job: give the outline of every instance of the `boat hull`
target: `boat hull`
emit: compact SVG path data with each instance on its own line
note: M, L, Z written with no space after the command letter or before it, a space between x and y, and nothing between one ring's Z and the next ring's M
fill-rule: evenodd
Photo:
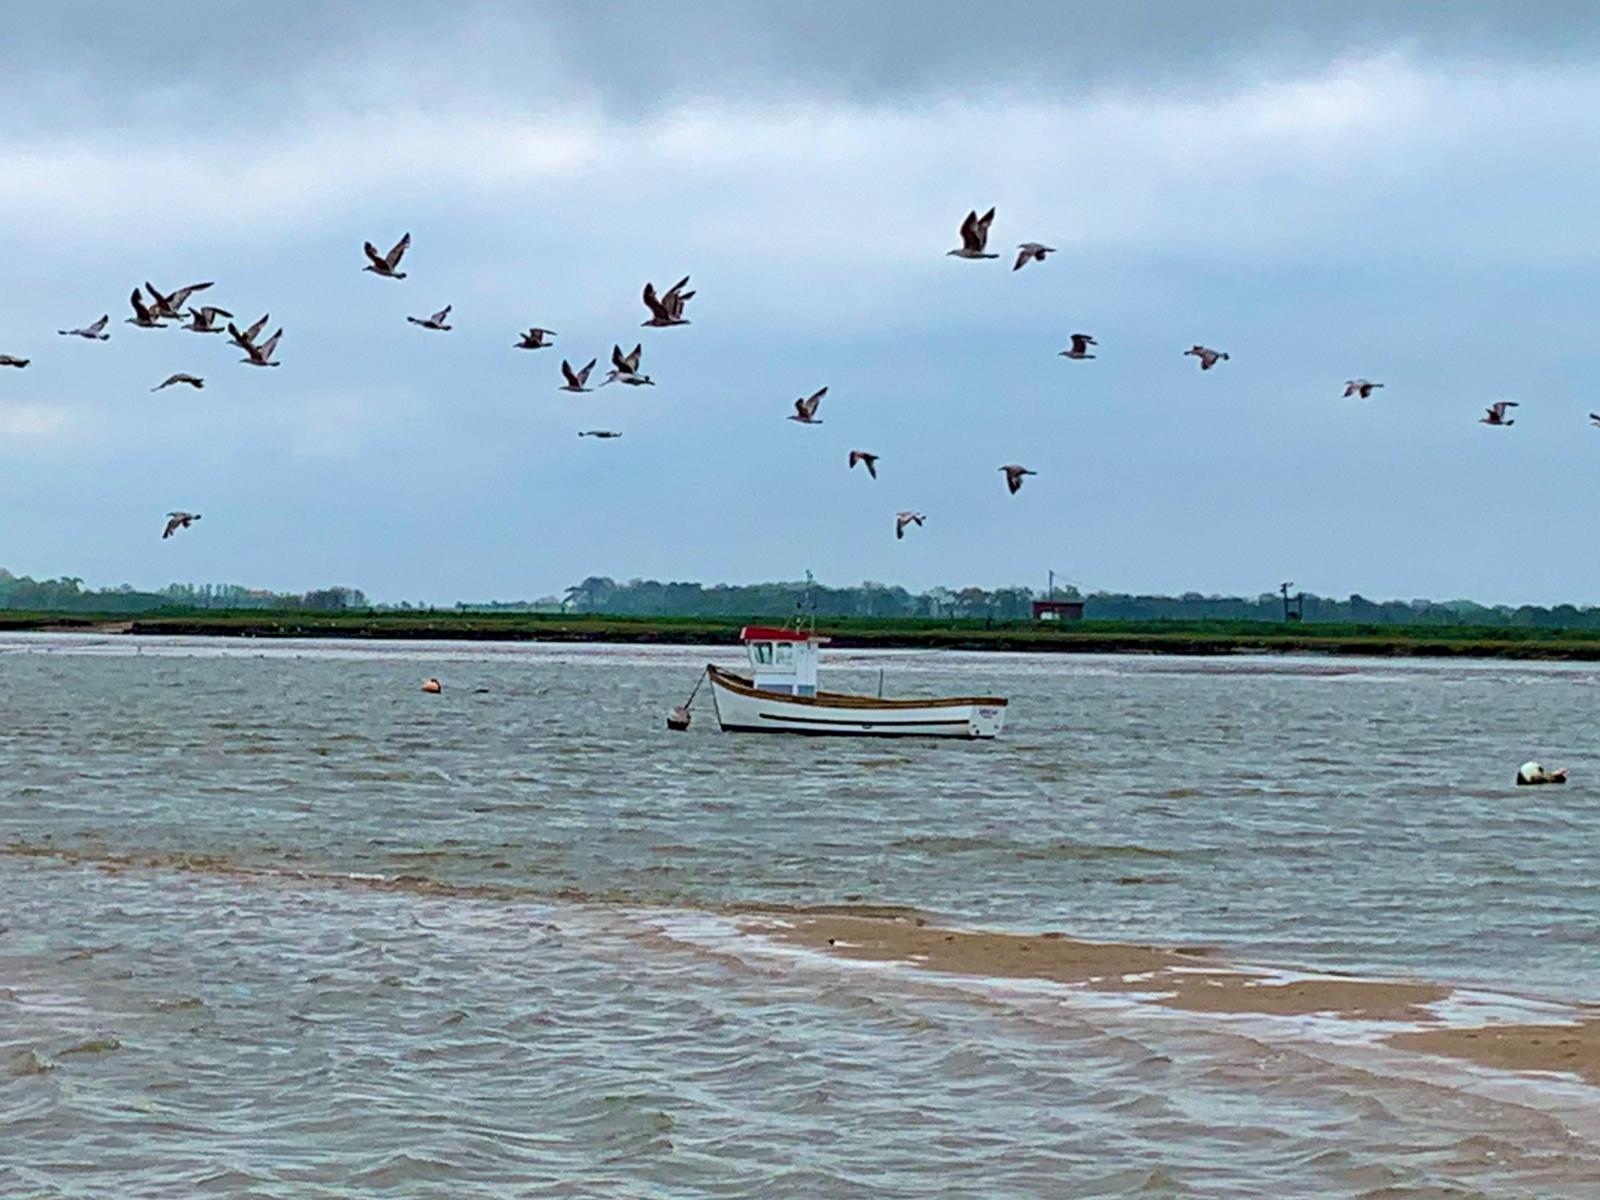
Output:
M756 688L748 680L713 667L708 668L708 680L719 724L723 731L888 737L929 737L971 739L995 738L1002 730L1008 701L993 697L968 697L920 700L890 700L824 692L814 696L795 696Z

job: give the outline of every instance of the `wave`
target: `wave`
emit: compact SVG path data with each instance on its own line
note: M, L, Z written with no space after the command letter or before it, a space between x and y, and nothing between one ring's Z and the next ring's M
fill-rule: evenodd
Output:
M668 936L724 954L887 972L902 981L912 978L985 996L1047 997L1074 1010L1181 1017L1279 1044L1313 1044L1328 1050L1359 1048L1379 1061L1386 1073L1406 1074L1408 1061L1453 1062L1465 1067L1600 1088L1600 1018L1593 1007L1465 988L1424 980L1356 976L1251 964L1228 959L1212 948L1084 941L1056 931L1025 933L937 925L926 921L843 912L831 914L748 915L731 921L706 915L663 917L659 925Z
M1064 840L1042 843L999 837L971 837L928 835L912 835L888 843L888 849L931 855L998 852L1023 861L1058 859L1083 860L1127 859L1188 860L1213 857L1222 852L1208 847L1178 848L1153 847L1135 843L1093 843Z
M636 897L504 884L459 883L411 871L393 875L239 863L224 856L175 852L135 855L12 841L0 848L0 856L96 867L106 871L151 870L196 873L264 886L320 887L503 903L556 901L646 920L687 940L901 970L988 986L1051 987L1078 1001L1179 1012L1221 1019L1279 1020L1302 1033L1316 1025L1325 1041L1375 1042L1505 1070L1546 1071L1600 1085L1600 1017L1593 1008L1413 979L1384 979L1234 962L1210 947L1085 941L1058 931L1018 932L944 926L911 905L847 903L694 902L655 906ZM1210 851L1173 851L1143 846L1058 843L1034 851L1064 857L1169 857ZM113 1052L121 1047L115 1036L90 1038L59 1052L55 1057ZM72 952L68 960L87 959L114 946L95 946ZM974 839L945 839L947 851L957 853ZM167 1003L180 1009L199 1002L181 996Z

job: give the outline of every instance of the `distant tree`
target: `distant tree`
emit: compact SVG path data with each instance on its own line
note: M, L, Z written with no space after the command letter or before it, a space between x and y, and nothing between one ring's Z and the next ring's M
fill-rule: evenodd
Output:
M579 585L566 589L566 602L569 607L582 612L603 612L610 611L609 605L612 597L617 590L616 582L607 577L591 577L587 578Z
M982 588L970 586L960 589L956 594L957 611L961 616L972 618L990 616L992 604L992 596Z
M1021 620L1031 618L1031 607L1034 594L1031 589L1023 587L998 588L993 594L993 614L996 618L1006 620Z
M346 597L343 589L329 588L306 592L303 598L303 607L316 611L342 611L346 606Z

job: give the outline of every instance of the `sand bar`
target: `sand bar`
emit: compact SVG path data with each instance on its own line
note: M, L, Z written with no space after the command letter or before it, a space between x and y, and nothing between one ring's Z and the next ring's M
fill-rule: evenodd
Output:
M1388 1043L1398 1049L1455 1058L1498 1070L1565 1073L1600 1087L1600 1017L1567 1024L1501 1024L1471 1027L1445 1026L1430 1005L1447 997L1451 989L1433 984L1323 976L1282 980L1230 965L1205 948L1164 947L1082 941L1056 933L1014 934L942 928L915 917L846 915L836 911L745 918L744 929L782 942L853 960L901 963L917 969L982 978L1043 979L1102 992L1134 992L1153 996L1153 1003L1188 1011L1225 1014L1326 1015L1348 1019L1403 1021L1431 1027L1389 1036Z
M1514 1071L1543 1071L1575 1074L1589 1084L1600 1085L1600 1019L1574 1024L1545 1025L1541 1024L1498 1025L1469 1028L1442 1028L1399 1034L1388 1040L1398 1048L1465 1059L1481 1066Z
M1205 947L1168 947L1084 941L1058 933L1016 934L943 928L900 906L842 905L799 908L729 906L745 931L843 958L907 965L917 969L980 978L1043 979L1102 992L1140 993L1172 1009L1218 1014L1329 1015L1352 1019L1403 1021L1431 1027L1389 1036L1388 1043L1401 1050L1457 1058L1493 1069L1565 1073L1600 1087L1600 1017L1566 1024L1500 1024L1468 1027L1444 1025L1428 1006L1450 995L1448 988L1432 984L1322 976L1281 980L1230 964ZM510 900L539 898L502 885L454 884L413 875L364 876L242 866L211 855L118 855L84 849L14 842L0 845L0 855L93 865L114 873L132 869L168 869L247 878L265 883L308 883L439 896ZM555 897L585 904L594 898L571 892Z
M1445 998L1451 989L1423 983L1319 977L1284 981L1232 967L1204 948L1162 947L1080 941L1058 933L1016 934L947 929L916 920L832 914L799 914L781 919L746 919L744 928L788 943L851 959L902 963L930 971L987 978L1043 979L1100 991L1157 994L1156 1003L1195 1012L1288 1015L1331 1014L1348 1018L1421 1022L1435 1022L1438 1016L1424 1006Z

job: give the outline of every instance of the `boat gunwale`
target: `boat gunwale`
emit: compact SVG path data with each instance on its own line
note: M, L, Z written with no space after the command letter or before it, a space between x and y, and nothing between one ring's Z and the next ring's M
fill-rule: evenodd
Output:
M795 695L758 688L747 678L727 671L713 664L707 664L707 674L711 682L738 694L768 700L814 707L870 709L904 709L958 707L1007 707L1006 698L977 696L917 699L888 699L820 691L814 696Z

